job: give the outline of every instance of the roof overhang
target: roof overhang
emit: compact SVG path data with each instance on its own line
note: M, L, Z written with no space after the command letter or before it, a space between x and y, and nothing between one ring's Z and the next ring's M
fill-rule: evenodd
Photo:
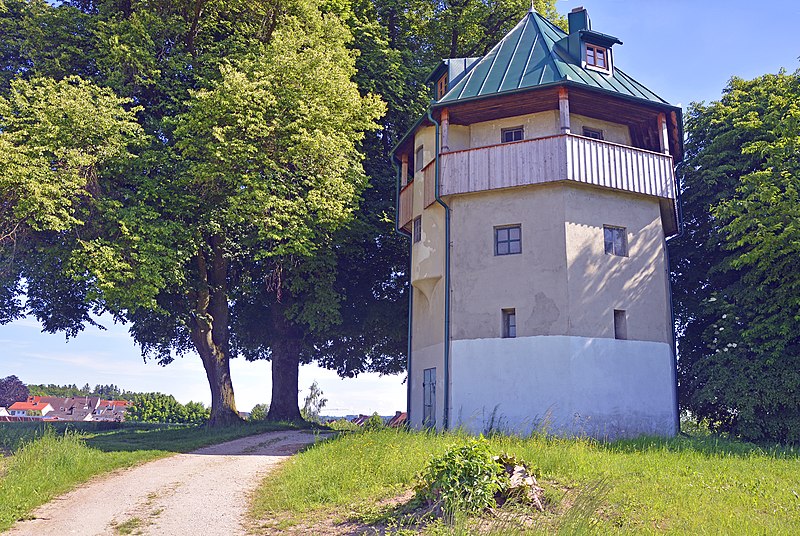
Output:
M616 37L589 29L579 30L579 35L583 41L609 48L615 44L623 45L623 43Z

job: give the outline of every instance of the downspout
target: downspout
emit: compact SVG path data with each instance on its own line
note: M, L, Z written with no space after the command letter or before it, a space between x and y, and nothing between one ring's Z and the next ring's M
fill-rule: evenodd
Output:
M678 230L677 234L666 239L667 246L665 250L666 255L668 288L673 350L673 358L672 368L675 406L675 425L676 435L681 434L680 419L680 407L678 399L677 360L677 335L675 325L675 318L670 267L670 257L668 245L671 240L678 239L684 235L684 228L682 212L682 198L679 178L676 173L676 189L677 195L676 204L676 215Z
M450 392L450 208L443 200L440 195L440 124L433 117L430 106L426 114L428 118L435 126L435 200L445 209L445 306L444 329L444 397L443 430L449 430Z
M412 322L413 300L413 288L411 285L411 275L409 272L408 291L409 295L408 302L407 367L407 418L406 423L411 424L411 403L412 359ZM391 162L397 174L396 185L396 207L395 230L398 234L410 239L412 235L405 231L399 226L399 222L401 178L402 171L398 165L394 156L391 156ZM409 268L411 263L413 241L409 240Z

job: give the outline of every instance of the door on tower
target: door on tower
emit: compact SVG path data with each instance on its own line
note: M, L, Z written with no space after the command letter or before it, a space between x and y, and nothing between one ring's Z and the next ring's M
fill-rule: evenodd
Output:
M435 403L436 373L436 368L424 369L423 384L423 419L422 423L424 427L434 428L436 423Z

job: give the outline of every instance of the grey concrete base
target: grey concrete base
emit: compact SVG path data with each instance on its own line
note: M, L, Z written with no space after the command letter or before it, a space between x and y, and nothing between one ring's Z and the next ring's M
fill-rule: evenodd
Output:
M462 427L474 433L484 433L491 430L523 434L538 430L568 436L588 436L605 439L645 435L672 436L676 434L676 409L671 347L666 343L565 336L535 336L507 339L482 339L453 341L451 355L451 428Z

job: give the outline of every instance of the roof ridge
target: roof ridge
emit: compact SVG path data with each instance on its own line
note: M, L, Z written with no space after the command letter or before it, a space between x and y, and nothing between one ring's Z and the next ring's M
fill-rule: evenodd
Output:
M537 33L543 37L543 39L547 39L547 37L539 24L540 20L545 22L551 29L555 29L559 32L564 33L564 37L568 36L565 32L553 24L541 15L534 11L535 12L529 14L534 21L535 26L536 24ZM556 41L553 41L553 46L545 46L545 49L555 69L555 71L560 79L566 79L566 73L560 68L558 59L554 57L554 49L557 43ZM540 78L543 79L544 73L544 69ZM539 17L534 17L533 15L537 15Z

